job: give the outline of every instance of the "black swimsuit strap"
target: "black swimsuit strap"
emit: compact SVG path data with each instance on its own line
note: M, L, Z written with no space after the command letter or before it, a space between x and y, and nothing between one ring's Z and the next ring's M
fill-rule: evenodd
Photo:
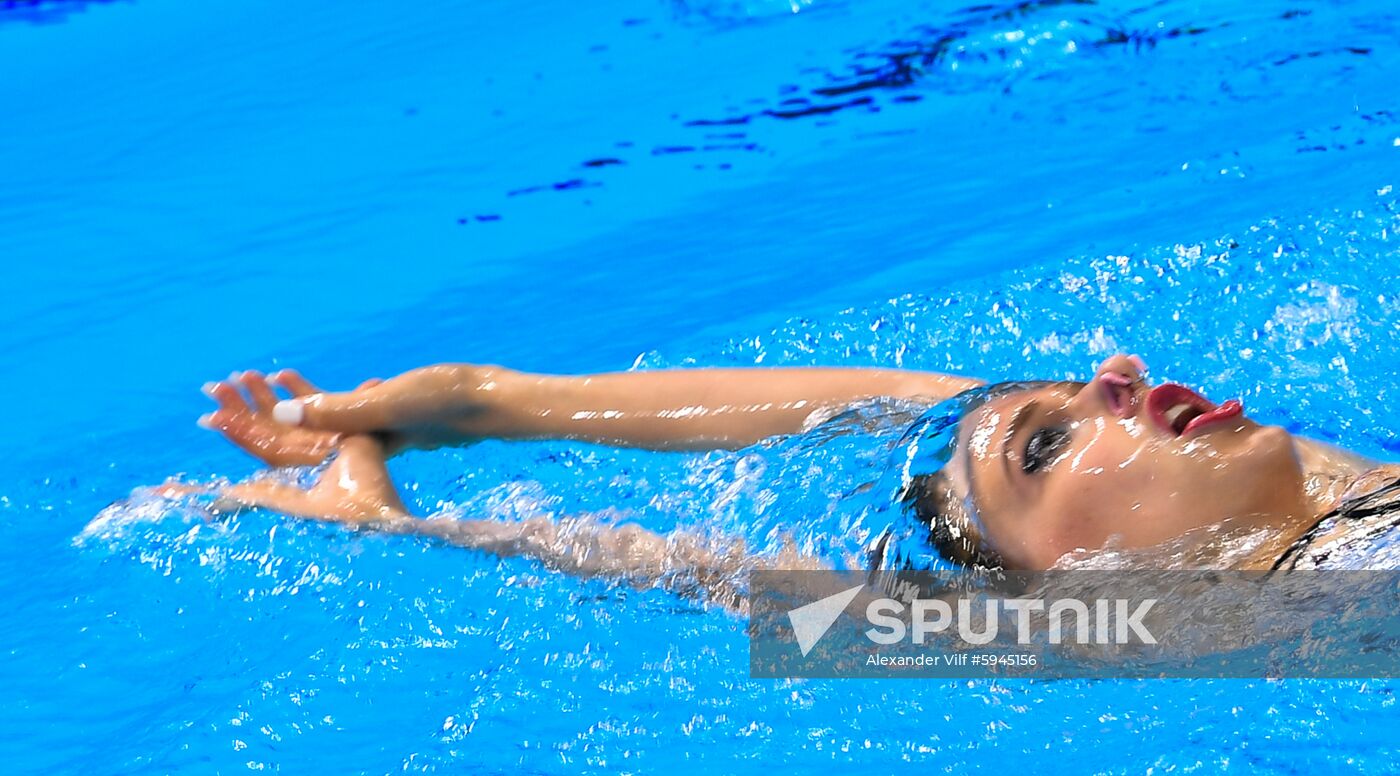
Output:
M1392 494L1400 494L1400 478L1386 485L1342 504L1325 514L1303 534L1291 544L1272 566L1270 570L1275 571L1285 568L1286 563L1288 569L1296 568L1300 553L1304 550L1315 540L1325 524L1335 517L1347 520L1360 520L1380 514L1397 511L1397 506L1393 501L1381 503L1383 498Z
M1334 516L1335 512L1327 512L1318 521L1292 543L1280 556L1270 568L1271 572L1283 569L1287 562L1290 570L1296 568L1299 553L1311 544L1321 530L1322 526Z

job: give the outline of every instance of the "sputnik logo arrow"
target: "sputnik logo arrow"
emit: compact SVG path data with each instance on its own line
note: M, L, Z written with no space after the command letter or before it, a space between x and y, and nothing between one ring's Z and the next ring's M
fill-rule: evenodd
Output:
M789 611L788 616L803 657L807 656L840 616L845 609L865 586L859 585L847 590Z

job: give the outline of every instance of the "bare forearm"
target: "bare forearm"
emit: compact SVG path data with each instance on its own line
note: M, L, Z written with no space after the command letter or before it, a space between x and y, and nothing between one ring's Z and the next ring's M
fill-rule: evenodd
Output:
M859 368L688 369L558 376L523 373L501 367L445 364L413 370L388 381L348 393L308 395L277 403L273 415L279 422L334 432L383 434L399 445L426 447L464 443L483 438L525 439L560 438L660 449L703 449L744 446L767 437L798 432L811 413L875 397L944 399L981 383L977 380L933 373Z
M557 522L540 517L518 522L450 519L418 520L404 517L377 525L378 529L433 537L457 546L486 552L503 558L518 557L539 561L554 571L582 578L600 578L621 581L636 587L661 587L684 597L711 602L732 610L744 609L742 590L746 571L761 561L746 556L742 542L725 542L722 549L691 534L663 536L633 524L608 525L589 518L573 518Z
M798 368L790 369L702 369L598 374L578 377L548 377L516 373L507 384L517 386L513 393L504 394L509 429L521 436L562 437L622 445L675 449L740 447L767 437L798 432L812 412L876 396L945 398L975 384L960 378L893 370Z
M663 536L634 524L609 525L589 518L566 519L558 522L539 517L518 522L446 519L420 520L403 516L374 525L377 530L434 537L454 545L486 552L503 558L518 557L540 561L553 570L581 578L615 579L639 588L658 587L689 599L702 601L745 614L748 608L746 589L750 570L813 570L830 568L825 562L802 552L790 541L774 554L749 555L742 539L728 538L712 539L681 532Z
M775 369L699 369L609 373L579 376L550 376L524 373L498 368L460 367L471 370L482 409L470 421L477 435L505 438L563 438L618 445L662 449L703 449L744 446L768 437L798 432L812 412L879 396L941 400L979 384L976 380L930 373L877 369L797 368Z
M222 489L224 499L244 505L264 507L307 519L339 523L362 530L429 537L503 557L522 557L540 561L554 570L581 577L600 577L623 581L639 587L662 587L681 595L742 611L745 571L758 568L816 568L819 563L790 545L774 556L748 556L743 541L727 538L711 542L697 535L679 532L665 537L634 524L611 524L584 517L555 521L544 518L510 521L459 519L419 519L410 515L397 493L385 464L386 450L378 440L366 435L355 435L341 441L337 455L309 488L302 488L263 478Z

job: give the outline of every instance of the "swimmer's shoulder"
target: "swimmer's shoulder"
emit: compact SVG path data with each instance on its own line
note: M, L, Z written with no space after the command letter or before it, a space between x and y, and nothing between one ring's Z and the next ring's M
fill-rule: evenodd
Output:
M1383 536L1390 535L1400 523L1400 464L1377 464L1365 471L1337 498L1334 506L1289 554L1296 556L1290 568L1317 568L1347 549L1368 545Z

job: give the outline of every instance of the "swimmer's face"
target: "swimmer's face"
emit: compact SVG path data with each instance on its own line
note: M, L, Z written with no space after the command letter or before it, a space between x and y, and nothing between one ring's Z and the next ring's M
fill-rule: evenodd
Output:
M1147 387L1135 359L1116 355L1103 363L1090 383L1054 385L1016 393L987 403L965 419L959 431L984 541L1014 568L1043 569L1074 549L1100 549L1110 542L1125 549L1153 546L1193 529L1230 520L1245 526L1277 525L1305 509L1301 468L1290 436L1282 428L1261 426L1243 415L1236 402L1217 406L1176 385Z

